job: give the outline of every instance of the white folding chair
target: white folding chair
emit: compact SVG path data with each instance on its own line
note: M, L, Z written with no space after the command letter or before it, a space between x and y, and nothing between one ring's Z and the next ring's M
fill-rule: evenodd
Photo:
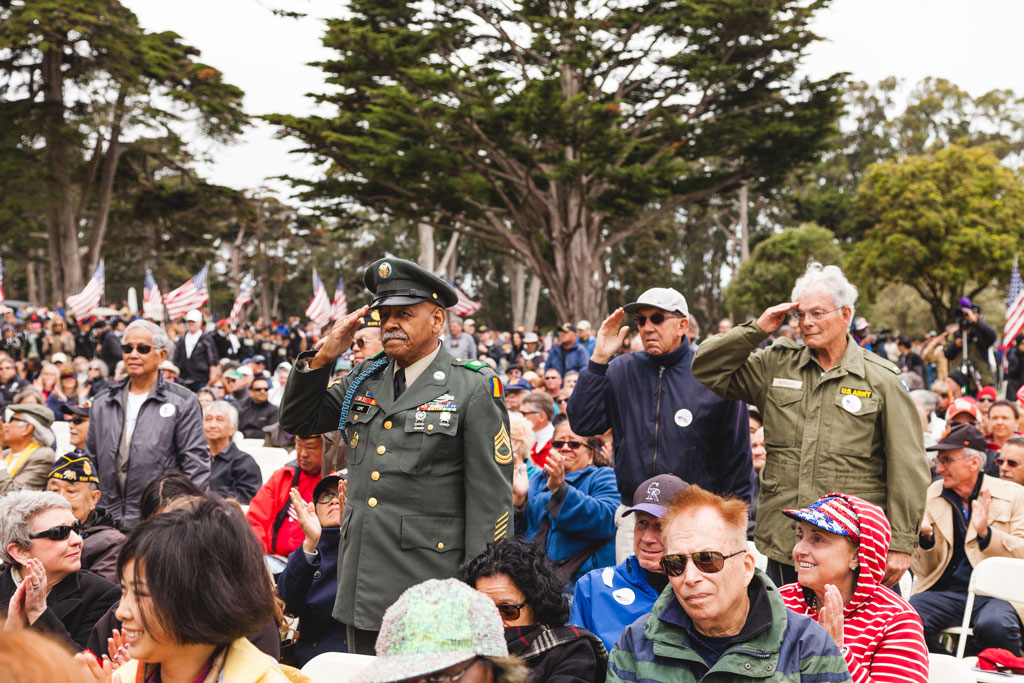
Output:
M943 630L958 636L956 659L963 659L967 638L974 634L969 625L976 595L1014 602L1024 602L1024 581L1020 580L1024 572L1024 559L993 557L985 559L973 568L968 590L968 594L961 626ZM994 680L1006 680L1005 675Z
M351 680L354 675L374 662L375 657L371 656L346 653L329 652L318 655L311 660L300 670L315 683L344 683Z
M68 422L60 420L56 420L51 424L51 428L56 440L54 447L55 454L59 457L74 450L71 443L70 426Z
M280 448L272 448L260 446L247 452L253 457L260 469L264 484L278 470L294 459L287 450Z
M949 655L929 653L929 683L974 683L974 679L968 670L965 662Z

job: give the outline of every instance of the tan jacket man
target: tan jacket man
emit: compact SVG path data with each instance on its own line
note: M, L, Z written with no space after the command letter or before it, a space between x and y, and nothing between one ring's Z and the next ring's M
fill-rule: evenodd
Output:
M15 404L5 407L3 418L4 449L0 455L0 495L23 489L42 490L46 488L48 472L53 468L56 455L53 449L54 437L50 427L54 418L51 409L35 404Z
M785 571L791 570L797 525L780 513L780 509L806 506L821 496L835 491L858 496L885 509L893 531L885 583L893 586L909 566L910 554L916 547L925 491L929 478L918 414L894 364L858 346L847 332L857 292L837 267L812 264L794 286L793 301L767 309L757 321L751 321L701 343L691 367L695 377L724 399L738 399L757 406L763 414L767 460L762 472L755 536L756 547ZM761 352L759 346L791 313L798 320L804 345L783 337ZM783 581L795 580L795 574L782 575ZM841 301L834 300L836 290L844 293Z

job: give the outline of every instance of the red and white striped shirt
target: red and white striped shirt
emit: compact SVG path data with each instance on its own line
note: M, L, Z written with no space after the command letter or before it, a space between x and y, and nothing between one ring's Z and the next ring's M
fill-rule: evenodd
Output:
M891 534L890 524L880 508L856 497L842 494L829 494L842 496L853 506L858 515L860 539L858 558L860 569L854 594L844 608L843 645L847 647L845 657L854 683L928 683L929 661L920 618L909 603L881 584L884 575ZM790 583L779 589L787 608L817 620L817 613L813 606L814 592L797 583Z

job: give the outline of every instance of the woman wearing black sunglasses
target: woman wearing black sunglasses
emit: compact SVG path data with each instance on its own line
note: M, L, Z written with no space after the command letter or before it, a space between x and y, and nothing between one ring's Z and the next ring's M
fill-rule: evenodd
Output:
M491 545L481 554L462 565L458 578L494 600L502 620L509 654L519 656L530 669L529 681L561 683L604 681L608 654L599 638L585 629L566 625L569 615L569 604L562 587L564 582L536 545L514 540Z
M515 526L517 535L539 546L555 565L563 580L570 588L580 576L593 569L615 564L614 539L616 529L613 517L620 501L614 472L611 468L593 466L600 440L583 438L573 432L567 419L556 427L551 442L552 451L542 467L531 476L526 494L514 489L513 498L516 509Z
M82 541L80 524L73 514L70 503L58 494L44 491L18 491L0 497L0 558L7 567L0 577L0 600L8 606L6 628L30 627L54 634L76 650L84 648L92 627L120 597L120 591L114 584L99 576L81 568Z

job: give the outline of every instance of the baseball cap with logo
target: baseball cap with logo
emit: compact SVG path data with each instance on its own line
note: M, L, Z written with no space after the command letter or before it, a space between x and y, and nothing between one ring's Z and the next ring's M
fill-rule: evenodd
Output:
M927 447L926 450L934 451L955 450L967 448L983 452L987 450L987 443L981 431L972 424L960 423L952 426L939 442L932 446Z
M575 326L570 322L563 322L558 329L559 332L571 332L575 333L577 330Z
M639 511L646 512L660 518L666 514L673 499L679 492L689 487L690 484L671 474L660 474L641 483L636 490L633 497L633 506L623 512L623 516Z
M626 313L632 315L642 308L647 307L655 307L670 312L676 312L688 317L688 310L687 303L683 295L673 288L651 288L642 293L637 301L626 304L623 308Z
M971 398L962 397L954 400L948 407L946 417L947 421L951 421L956 416L963 413L971 415L976 424L980 418L980 413L978 405Z
M858 515L850 502L838 494L829 494L822 497L804 509L785 509L781 512L786 516L799 521L805 521L825 531L835 534L849 537L855 541L859 542L860 523Z

